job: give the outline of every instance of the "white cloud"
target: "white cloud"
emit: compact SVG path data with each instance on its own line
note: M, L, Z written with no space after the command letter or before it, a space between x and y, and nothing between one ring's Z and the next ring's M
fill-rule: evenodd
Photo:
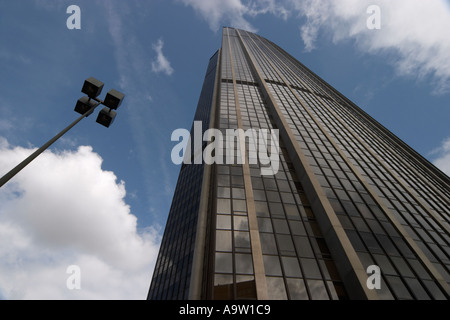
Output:
M181 0L186 6L190 6L207 21L210 27L213 31L217 31L220 27L221 23L229 23L231 27L241 28L250 31L256 31L246 19L245 16L254 13L250 7L245 4L240 0L230 0L226 1L220 0Z
M156 58L152 63L152 70L157 73L162 72L163 72L168 75L171 75L174 71L170 64L168 60L164 55L162 51L162 49L164 45L163 41L160 39L156 43L152 44L152 48L156 53L157 54Z
M178 0L187 6L190 6L208 23L210 28L214 31L218 31L222 24L224 25L246 30L252 32L256 32L257 31L247 19L260 15L267 14L272 14L285 20L287 19L290 14L289 10L277 0L260 0L256 1L234 0L229 0L225 1L221 0Z
M430 153L430 155L434 155L435 160L434 158L433 164L449 176L450 176L450 137L447 137L442 143L440 147L434 150Z
M42 154L20 173L0 189L0 286L0 297L8 299L145 299L151 278L151 272L155 261L160 239L159 230L149 228L142 231L137 231L137 220L124 200L126 194L124 182L116 182L116 177L113 172L105 171L101 168L102 158L89 147L83 146L76 151L66 151L58 153L46 152ZM34 150L9 146L5 139L0 139L0 175L2 175ZM66 272L68 265L78 265L81 270L81 290L69 290L66 286L66 281L69 276Z
M353 40L362 52L371 54L386 53L398 74L420 79L431 78L435 87L434 93L445 93L450 91L450 61L448 57L450 50L450 38L447 33L450 28L450 6L446 0L433 0L429 1L417 0L342 0L338 1L324 0L257 0L253 1L237 0L224 1L220 0L179 0L187 6L191 6L202 18L206 20L212 30L217 31L223 24L253 32L257 31L248 19L265 14L271 14L286 20L289 17L297 17L306 20L300 27L300 35L304 43L306 52L316 49L316 42L322 32L330 35L335 43L346 40ZM367 19L373 14L367 13L367 8L372 5L378 5L381 10L381 30L368 30L367 25Z
M330 34L335 42L346 40L354 40L361 51L371 54L376 53L387 53L399 74L415 77L420 80L430 76L436 86L435 93L442 93L450 91L450 61L448 57L450 50L450 38L447 33L450 28L450 12L449 5L443 0L424 1L420 0L343 0L339 1L319 0L291 0L295 10L301 16L306 18L306 22L301 28L301 35L307 51L315 50L315 42L321 30ZM378 5L381 10L381 30L368 30L367 25L367 19L371 16L366 11L370 5Z

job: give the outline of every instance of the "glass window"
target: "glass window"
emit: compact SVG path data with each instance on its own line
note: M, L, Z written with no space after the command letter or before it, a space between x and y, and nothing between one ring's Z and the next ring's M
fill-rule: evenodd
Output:
M306 289L305 283L304 283L303 279L296 279L290 278L286 280L288 288L289 294L291 300L309 300L308 295Z
M216 250L219 251L232 251L231 231L217 230L216 233Z
M371 229L373 233L378 234L385 234L385 233L380 224L376 220L370 219L366 219L366 221Z
M389 283L392 290L398 299L412 299L412 298L406 287L399 277L391 276L386 276L386 281Z
M265 192L267 193L267 198L269 202L281 202L280 196L278 192L274 191L269 191Z
M312 280L308 279L307 281L307 285L308 285L312 300L327 300L329 299L324 282L321 280Z
M306 235L306 231L304 227L303 222L299 221L294 221L290 220L289 223L291 230L292 234L295 235Z
M434 281L428 281L426 280L422 282L424 283L424 284L430 292L434 299L441 300L445 300L447 299L435 283Z
M252 255L250 254L235 254L236 268L236 273L243 274L253 274L253 268Z
M235 216L233 217L234 223L234 230L239 230L244 231L248 230L248 218L245 216Z
M253 194L255 202L256 201L264 201L266 200L265 191L263 190L253 190Z
M266 202L259 201L255 201L254 203L255 205L256 215L260 217L269 217L269 209Z
M408 261L413 269L421 279L431 280L431 277L419 261L414 259L409 259Z
M277 234L276 237L278 241L278 245L280 252L281 255L295 256L295 250L292 239L290 235Z
M245 192L244 188L232 188L232 197L235 199L245 199Z
M282 234L290 234L290 233L287 221L285 220L277 219L273 219L272 221L275 232L275 233Z
M231 174L234 175L242 176L243 172L242 174L242 167L238 166L232 166L231 169Z
M269 298L271 300L286 300L287 296L283 278L279 277L266 277L267 286Z
M228 174L230 173L229 166L222 165L218 165L218 173L221 174Z
M369 209L365 204L357 203L356 204L356 205L359 211L364 218L373 218L373 216Z
M252 177L251 182L252 180L252 187L255 189L263 189L263 185L262 178L258 177ZM258 170L258 175L260 174Z
M339 215L338 217L341 224L344 229L353 230L355 229L352 224L350 218L346 215Z
M232 275L226 274L216 274L214 278L214 284L215 286L220 285L232 284L233 283L233 279Z
M231 182L233 186L244 186L244 180L242 176L237 176L233 175L232 177L231 175Z
M232 259L232 254L230 253L216 253L215 256L215 272L218 273L231 273L233 272Z
M217 213L227 214L231 214L231 204L229 199L217 199Z
M306 259L306 258L301 260L301 263L303 271L305 278L321 278L321 274L319 268L319 267L315 259Z
M269 233L261 233L260 236L261 246L263 255L264 254L278 254L278 253L275 241L274 235Z
M290 219L299 219L299 212L296 205L290 204L285 204L284 206L287 218Z
M430 298L426 292L423 287L417 279L409 278L404 278L404 279L408 286L411 290L413 294L417 300L429 300Z
M346 193L342 190L335 189L338 191L341 191L341 193L339 196L342 204L345 209L345 211L348 215L353 216L359 216L359 213L357 209L351 201L343 200L342 195L343 194L345 194Z
M386 252L389 256L400 256L400 254L395 247L393 242L385 235L379 234L376 235L376 236L381 245Z
M284 211L283 207L281 203L277 203L271 202L269 204L271 216L274 217L283 217L284 219Z
M217 190L217 196L220 198L230 198L230 188L224 187L218 187Z
M230 230L231 228L231 216L229 215L217 215L216 218L216 225L217 229L223 229Z
M380 268L383 273L383 274L392 275L397 275L397 273L389 260L385 255L375 254L373 254L373 256L377 264Z
M273 232L271 220L270 218L264 218L258 217L258 222L259 232Z
M381 279L380 289L377 289L376 291L378 295L381 300L393 300L395 299L393 295L389 289L383 277Z
M300 266L296 257L281 257L285 276L288 277L292 277L301 278L302 276L301 269L300 271Z
M345 214L344 210L340 204L340 202L336 199L329 199L329 201L331 205L333 208L334 212L338 215L343 215Z
M266 275L278 276L282 276L282 272L280 263L279 258L280 257L276 256L263 255L264 266Z
M275 182L275 179L271 178L265 178L264 176L263 181L264 179L264 185L266 190L277 190L277 186Z
M393 237L391 238L395 243L395 244L400 251L404 257L409 258L415 258L415 254L414 254L406 243L402 238Z
M415 277L415 276L411 270L410 268L402 257L391 257L391 259L394 264L398 270L401 276L402 275L404 277Z
M276 191L267 191L267 200L270 202L281 202L280 194Z
M291 191L289 185L289 183L285 180L277 180L279 189L280 191L289 192Z
M233 212L240 211L246 211L247 209L246 205L246 201L244 200L233 200Z
M314 254L308 238L307 237L303 237L295 236L294 241L299 257L308 257L313 258Z
M230 182L229 175L220 175L219 173L218 178L218 186L223 186L228 187L230 186Z
M367 225L364 220L360 217L356 217L352 216L351 219L353 222L356 230L357 230L361 232L370 232L370 231Z
M235 231L234 233L234 237L235 247L238 248L250 248L250 243L249 232L239 231Z
M286 204L295 204L295 201L293 195L290 193L282 192L280 193L282 201L282 202Z

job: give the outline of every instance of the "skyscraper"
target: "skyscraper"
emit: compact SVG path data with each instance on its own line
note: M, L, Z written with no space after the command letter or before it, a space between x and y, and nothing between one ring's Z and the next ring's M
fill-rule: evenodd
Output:
M222 47L210 58L190 137L203 134L209 129L216 128L227 137L222 144L215 144L213 165L196 160L208 147L208 140L196 145L194 138L188 145L192 151L181 168L147 299L449 299L449 245L450 179L443 173L345 97L275 44L255 34L225 26L222 37ZM260 148L278 156L269 162L261 160ZM278 133L264 140L261 135L246 134L252 131ZM236 134L236 141L229 140L229 131ZM239 161L239 155L245 155L245 161Z

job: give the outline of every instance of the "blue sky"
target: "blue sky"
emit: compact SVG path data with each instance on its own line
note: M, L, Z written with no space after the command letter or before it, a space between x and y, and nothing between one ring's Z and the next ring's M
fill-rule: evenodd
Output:
M176 143L170 141L171 132L178 128L190 128L209 58L221 45L221 26L232 26L256 32L276 43L336 88L443 171L450 174L450 37L450 2L445 0L363 1L359 0L253 1L235 0L117 1L54 1L34 0L24 1L2 0L0 7L0 176L78 117L73 110L84 80L92 75L105 83L101 99L111 87L124 93L126 97L112 126L108 129L95 123L96 113L81 122L0 190L0 299L143 299L146 295L160 239L169 209L179 169L171 162L170 153ZM381 8L381 29L369 30L365 24L370 15L365 11L370 4ZM66 285L69 265L79 265L81 272L81 289L69 290ZM72 14L65 12L70 5L77 5L81 11L81 29L68 29L66 23Z

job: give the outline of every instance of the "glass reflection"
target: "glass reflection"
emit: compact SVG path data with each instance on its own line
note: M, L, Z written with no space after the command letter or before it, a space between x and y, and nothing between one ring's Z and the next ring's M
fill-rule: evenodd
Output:
M269 299L274 300L286 300L287 296L283 278L279 277L266 277L267 286Z

